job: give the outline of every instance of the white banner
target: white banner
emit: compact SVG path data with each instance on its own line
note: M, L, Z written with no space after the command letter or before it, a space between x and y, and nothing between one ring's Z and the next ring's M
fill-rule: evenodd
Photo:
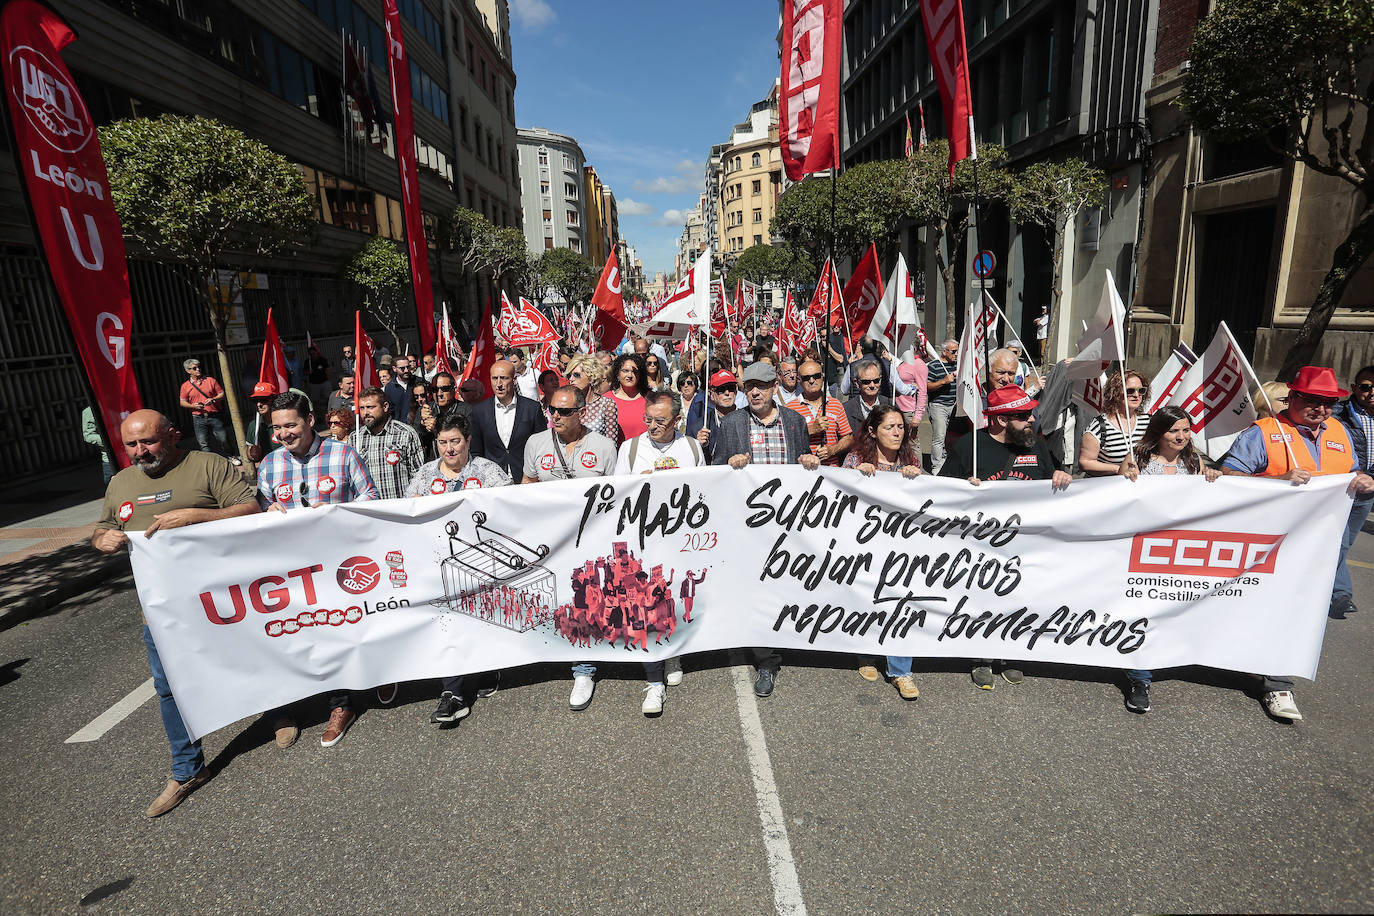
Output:
M888 473L870 479L849 470L752 466L682 470L637 477L572 480L258 515L131 537L137 589L183 717L193 735L203 735L248 715L320 693L543 662L638 662L698 651L755 646L924 657L997 658L1118 668L1161 668L1197 664L1249 672L1312 677L1317 667L1340 536L1349 510L1348 477L1320 477L1303 487L1273 480L1165 478L1079 480L1060 493L1045 482L968 483L925 476L909 481Z

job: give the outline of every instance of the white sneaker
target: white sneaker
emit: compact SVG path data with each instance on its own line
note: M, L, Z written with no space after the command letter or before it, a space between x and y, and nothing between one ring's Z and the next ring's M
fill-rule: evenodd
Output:
M665 660L665 678L667 686L676 686L680 685L683 679L683 674L680 657L673 657Z
M1263 700L1266 711L1273 717L1291 720L1299 720L1303 718L1295 702L1293 691L1272 691L1266 693Z
M592 677L587 675L579 675L574 677L573 687L570 696L569 703L571 710L583 710L589 706L594 692L594 682Z
M645 696L642 706L642 713L646 716L659 716L662 712L667 688L662 684L648 684L645 689Z

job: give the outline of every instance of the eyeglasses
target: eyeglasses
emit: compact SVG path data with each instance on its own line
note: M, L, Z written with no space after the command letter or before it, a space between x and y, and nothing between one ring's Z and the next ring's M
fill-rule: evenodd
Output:
M651 417L647 415L644 418L644 422L649 426L666 426L672 424L673 421L673 417L661 418Z
M566 417L574 415L580 412L581 408L573 407L560 407L550 406L550 412L559 416Z
M803 381L809 381L818 380L823 378L823 373L801 375L800 378Z
M1125 391L1126 395L1131 396L1143 395L1146 389L1138 387L1134 387L1130 388L1126 388Z
M753 381L745 383L744 388L746 392L764 389L772 387L774 383L770 382L762 382Z
M455 386L451 385L438 385L434 386L434 391L451 391L455 390Z
M327 424L331 427L342 427L344 424L340 421L336 420L332 420Z
M1338 402L1336 399L1328 399L1314 398L1304 394L1294 392L1293 395L1310 407L1318 409L1333 410Z
M858 382L861 385L867 386L874 385L881 385L881 379L879 378L877 379L859 379Z
M1374 389L1374 383L1364 382L1366 383L1359 383L1354 386L1356 390L1362 393L1367 393Z

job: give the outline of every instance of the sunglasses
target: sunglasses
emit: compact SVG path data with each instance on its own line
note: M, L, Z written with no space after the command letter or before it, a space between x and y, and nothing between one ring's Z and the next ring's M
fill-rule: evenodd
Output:
M576 407L557 407L551 406L549 409L551 413L564 417L572 416L580 412L581 409Z
M1294 393L1294 396L1311 407L1330 410L1334 408L1339 402L1335 399L1329 399L1315 398L1299 393Z
M773 383L757 382L748 382L744 386L745 392L769 388L773 387Z
M1362 393L1367 393L1374 389L1374 383L1364 382L1366 383L1359 383L1354 386L1356 390L1360 391Z
M1143 395L1146 389L1138 387L1133 387L1131 388L1126 388L1125 393L1129 396Z
M801 375L800 379L804 381L809 381L818 380L823 378L823 373L813 374Z
M737 391L737 385L732 383L730 384L714 387L710 390L717 393L733 393Z
M1032 413L1028 411L1023 412L1007 413L1001 415L1007 420L1029 421L1032 417Z
M859 379L858 382L861 385L867 386L874 385L881 385L881 379Z
M455 386L451 385L438 385L434 386L434 391L451 391L455 390Z

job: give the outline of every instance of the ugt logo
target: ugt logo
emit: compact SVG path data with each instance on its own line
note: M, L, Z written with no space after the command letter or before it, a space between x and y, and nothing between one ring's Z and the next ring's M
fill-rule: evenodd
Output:
M63 70L34 48L27 46L18 46L10 54L10 77L13 90L30 123L52 147L62 152L75 153L87 145L93 135L91 118L78 92L62 75Z
M336 573L336 579L340 587L352 594L362 594L371 590L380 580L380 566L367 556L354 556L343 561Z

